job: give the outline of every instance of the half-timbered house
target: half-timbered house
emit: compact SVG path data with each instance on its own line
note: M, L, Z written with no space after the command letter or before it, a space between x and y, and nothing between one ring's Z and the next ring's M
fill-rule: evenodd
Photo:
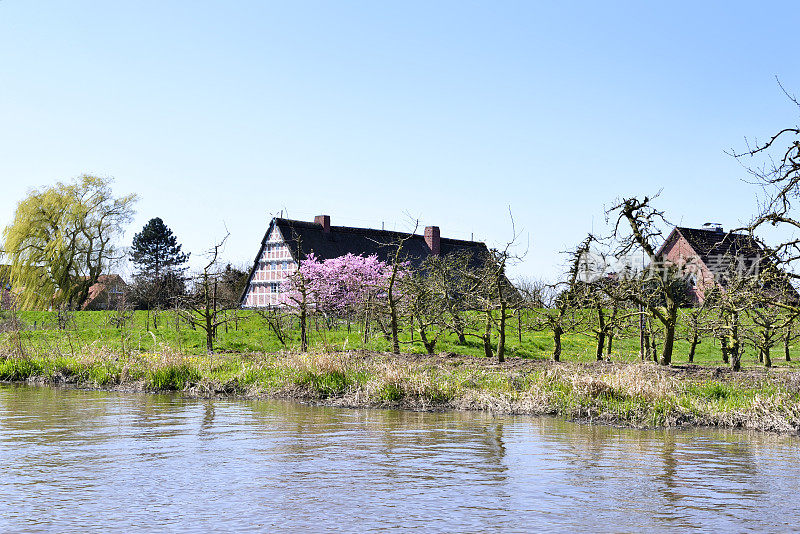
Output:
M440 237L440 229L435 226L426 227L423 235L392 231L331 225L329 215L320 215L312 222L278 218L272 219L263 238L249 275L248 282L241 297L241 306L248 308L260 308L280 305L282 285L297 268L300 262L311 254L321 260L339 257L348 254L368 256L375 255L382 261L390 261L390 255L396 249L397 243L403 240L402 251L403 260L419 265L428 255L445 255L457 252L467 252L476 257L486 257L489 251L483 242L460 240Z

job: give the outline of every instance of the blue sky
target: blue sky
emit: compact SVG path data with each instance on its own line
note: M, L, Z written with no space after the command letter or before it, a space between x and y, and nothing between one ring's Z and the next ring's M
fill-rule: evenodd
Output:
M124 241L152 217L161 216L196 257L228 229L232 233L224 256L237 264L252 260L270 217L281 211L302 220L324 212L337 224L408 229L410 219L441 226L443 236L481 239L496 245L510 238L509 206L513 212L527 255L515 274L553 278L560 271L560 252L602 226L604 208L620 195L651 194L663 188L660 204L672 221L694 227L715 220L730 228L755 212L754 187L742 181L746 173L724 150L744 147L744 136L762 138L798 120L798 114L774 82L777 74L789 91L800 92L795 3L709 2L574 2L106 2L1 0L0 13L0 226L10 222L15 205L29 189L88 173L114 177L117 193L138 192L137 216Z

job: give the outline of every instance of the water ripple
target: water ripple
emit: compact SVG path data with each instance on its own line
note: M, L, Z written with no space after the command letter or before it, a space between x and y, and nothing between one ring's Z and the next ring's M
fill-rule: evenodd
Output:
M797 438L706 429L687 431L640 431L576 424L548 418L502 417L473 413L419 413L384 410L343 410L290 403L183 399L178 397L4 386L0 388L0 530L17 532L156 531L329 531L519 532L565 530L598 532L711 530L790 531L800 522L798 499L800 465Z

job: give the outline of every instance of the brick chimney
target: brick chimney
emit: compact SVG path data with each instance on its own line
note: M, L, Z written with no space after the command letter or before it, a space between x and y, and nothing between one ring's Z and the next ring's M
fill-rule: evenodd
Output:
M315 216L314 223L321 225L325 234L330 232L330 215L319 215Z
M429 226L425 228L424 237L432 255L440 255L440 230L438 226Z

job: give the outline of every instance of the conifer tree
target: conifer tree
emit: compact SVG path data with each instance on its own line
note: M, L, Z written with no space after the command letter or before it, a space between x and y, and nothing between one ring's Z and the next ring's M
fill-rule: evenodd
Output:
M152 218L134 237L130 253L131 259L138 271L134 278L133 298L137 306L148 309L157 309L171 306L177 298L185 293L184 272L188 269L185 265L190 255L181 251L181 247L171 229L165 225L161 218Z
M165 225L161 218L157 217L152 219L134 236L131 251L131 259L142 275L158 278L167 271L176 271L181 272L185 270L184 264L188 261L189 254L181 252L181 247L171 229Z

